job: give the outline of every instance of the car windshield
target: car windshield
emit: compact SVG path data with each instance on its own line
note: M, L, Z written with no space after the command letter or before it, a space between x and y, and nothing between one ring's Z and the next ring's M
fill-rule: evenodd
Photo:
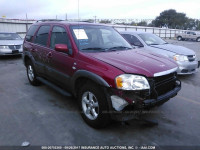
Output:
M14 33L0 33L0 40L21 40L21 38L18 34Z
M143 33L145 34L138 34L143 41L148 45L160 45L167 44L167 42L166 42L159 37L157 35L148 33Z
M79 50L84 51L98 52L103 51L112 51L125 50L132 49L131 45L114 29L111 27L104 26L90 25L74 25L70 27L72 33L75 40L76 44L79 49Z

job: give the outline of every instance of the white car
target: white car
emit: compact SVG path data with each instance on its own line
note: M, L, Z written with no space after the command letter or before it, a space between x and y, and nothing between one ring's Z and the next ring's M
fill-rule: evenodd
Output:
M21 55L23 50L22 49L23 39L16 33L4 32L0 32L0 55Z
M182 46L178 46L176 45L170 44L163 40L155 34L143 32L133 32L123 31L125 32L120 32L127 41L134 47L140 48L142 50L147 52L154 53L158 54L163 55L176 61L179 67L178 68L177 73L180 74L191 74L196 72L199 67L200 62L197 60L195 52L192 50Z

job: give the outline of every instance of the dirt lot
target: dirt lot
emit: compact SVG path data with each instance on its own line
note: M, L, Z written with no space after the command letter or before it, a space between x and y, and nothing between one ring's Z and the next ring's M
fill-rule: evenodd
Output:
M152 114L149 114L150 118L158 120L159 124L158 126L150 126L135 120L130 121L126 124L118 122L113 122L109 127L100 130L96 130L86 125L79 114L77 105L75 99L65 97L56 92L44 85L38 87L34 87L30 85L26 76L25 68L23 65L21 57L0 57L0 145L13 146L21 145L22 142L29 141L31 145L113 145L164 145L183 145L187 146L196 145L200 145L200 72L192 75L184 76L180 76L182 83L182 89L177 96L158 108L154 109ZM200 43L185 41L180 42L178 41L169 40L169 42L179 45L183 45L194 50L197 54L198 58L200 58Z

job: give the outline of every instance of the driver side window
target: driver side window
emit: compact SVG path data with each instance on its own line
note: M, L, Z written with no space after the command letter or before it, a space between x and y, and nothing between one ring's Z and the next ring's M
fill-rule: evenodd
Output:
M128 34L123 34L123 35L128 42L132 45L137 46L142 46L143 45L138 38L132 35Z
M66 30L62 27L58 26L54 26L52 32L51 37L51 41L50 48L53 49L54 49L56 44L66 44L69 50L71 51L72 49L70 41L67 35Z

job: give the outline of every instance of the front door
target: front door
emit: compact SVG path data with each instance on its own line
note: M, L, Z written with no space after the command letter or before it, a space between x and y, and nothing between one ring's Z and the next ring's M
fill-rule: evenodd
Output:
M70 41L65 28L61 26L53 26L52 33L51 31L51 36L50 45L48 51L46 55L48 62L46 66L47 69L46 69L48 77L51 80L55 83L65 88L65 89L69 89L70 85L70 78L72 75L74 71L72 68L75 62L72 53L72 49ZM55 45L58 44L66 44L69 50L69 53L67 53L55 51Z

